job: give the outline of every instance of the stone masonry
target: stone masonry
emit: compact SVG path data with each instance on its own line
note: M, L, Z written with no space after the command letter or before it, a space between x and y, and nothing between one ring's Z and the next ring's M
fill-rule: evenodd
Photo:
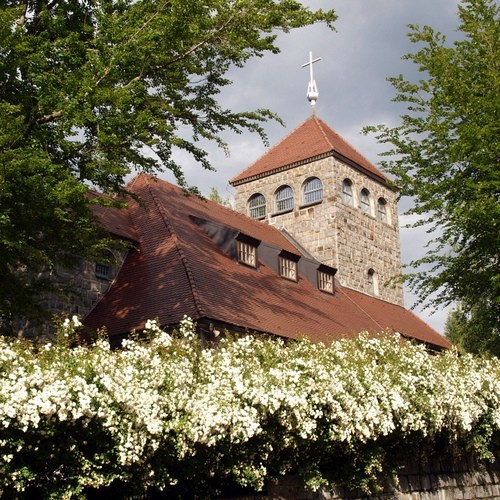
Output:
M107 291L111 285L125 259L127 251L114 249L109 251L109 276L105 277L99 276L96 272L96 263L82 260L76 267L70 270L60 270L54 278L57 282L64 284L68 291L64 297L56 294L50 294L44 301L45 308L55 314L62 314L70 317L74 315L84 318ZM43 340L51 336L54 326L50 323L41 326L34 326L27 320L17 326L18 335L28 338L36 337Z
M389 482L377 494L367 495L360 491L350 491L340 488L322 488L315 492L308 490L298 476L285 476L276 483L269 483L264 494L254 495L226 496L223 500L461 500L500 499L500 462L498 454L494 463L482 462L471 455L458 459L436 458L419 461L409 459L400 470L397 475L397 483Z
M397 211L397 193L378 180L343 162L332 156L278 171L235 186L235 210L248 215L248 199L258 192L266 198L266 216L262 220L288 232L316 259L338 270L337 277L343 286L376 296L391 303L403 305L403 294L401 285L389 282L401 274L399 230ZM303 184L312 177L318 177L323 183L323 202L305 205L303 199ZM276 191L283 185L291 186L294 194L294 209L286 212L276 213L274 200ZM342 183L346 178L352 182L353 203L351 207L342 201ZM370 213L363 213L359 207L361 189L369 190ZM377 218L377 203L380 197L386 201L387 221L383 222ZM369 280L369 270L374 279Z

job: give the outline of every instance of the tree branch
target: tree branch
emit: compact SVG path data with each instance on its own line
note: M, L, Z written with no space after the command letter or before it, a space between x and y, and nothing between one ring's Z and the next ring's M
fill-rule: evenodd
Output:
M29 2L27 0L24 5L24 10L18 20L18 25L20 26L24 26L26 22L26 16Z
M236 16L236 14L233 14L213 32L208 36L204 39L190 48L185 52L177 57L171 60L172 61L168 64L172 64L184 59L190 55L198 49L207 43L218 34L224 30L234 19Z
M55 120L63 114L63 110L58 110L46 115L44 115L36 120L35 121L35 125L39 125L51 122Z

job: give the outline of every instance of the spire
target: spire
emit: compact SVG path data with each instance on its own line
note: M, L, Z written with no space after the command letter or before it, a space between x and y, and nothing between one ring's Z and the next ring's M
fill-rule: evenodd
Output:
M310 72L310 80L308 86L307 97L311 104L312 108L313 114L315 114L315 108L316 102L319 96L319 91L318 91L316 83L314 79L313 70L313 64L321 60L321 56L313 60L312 56L312 52L309 52L309 61L301 66L304 67L309 66Z

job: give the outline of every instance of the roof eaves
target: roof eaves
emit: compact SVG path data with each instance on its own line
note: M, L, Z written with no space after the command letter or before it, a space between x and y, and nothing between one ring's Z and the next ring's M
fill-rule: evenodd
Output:
M389 180L384 176L380 176L364 167L358 163L351 159L334 150L331 154L336 158L347 164L351 166L357 170L362 173L385 186L395 190L397 189L397 186L391 184Z
M259 179L281 172L303 165L310 163L332 156L336 152L332 150L317 155L287 164L256 174L246 177L239 179L228 181L232 186L236 186L240 185Z

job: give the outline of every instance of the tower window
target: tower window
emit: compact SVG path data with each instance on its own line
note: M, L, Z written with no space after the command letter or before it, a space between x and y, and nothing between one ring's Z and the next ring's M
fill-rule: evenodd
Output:
M281 212L288 211L293 209L293 189L289 186L281 186L276 192L275 198L276 204L276 211Z
M266 199L262 194L258 193L251 196L248 202L248 208L250 217L257 219L264 217L266 214Z
M323 197L323 188L322 181L318 178L314 177L309 179L304 183L303 192L303 198L304 204L308 204L315 203L322 201Z
M360 208L363 213L369 214L370 212L370 202L369 191L365 188L361 190L360 197Z
M342 198L344 203L348 205L353 205L352 183L349 179L345 179L342 184Z
M377 295L379 294L378 283L378 277L376 273L373 269L369 269L367 273L367 282L368 292L373 295Z
M387 222L387 203L385 199L383 198L379 198L378 200L378 204L377 215L378 219L383 222Z

